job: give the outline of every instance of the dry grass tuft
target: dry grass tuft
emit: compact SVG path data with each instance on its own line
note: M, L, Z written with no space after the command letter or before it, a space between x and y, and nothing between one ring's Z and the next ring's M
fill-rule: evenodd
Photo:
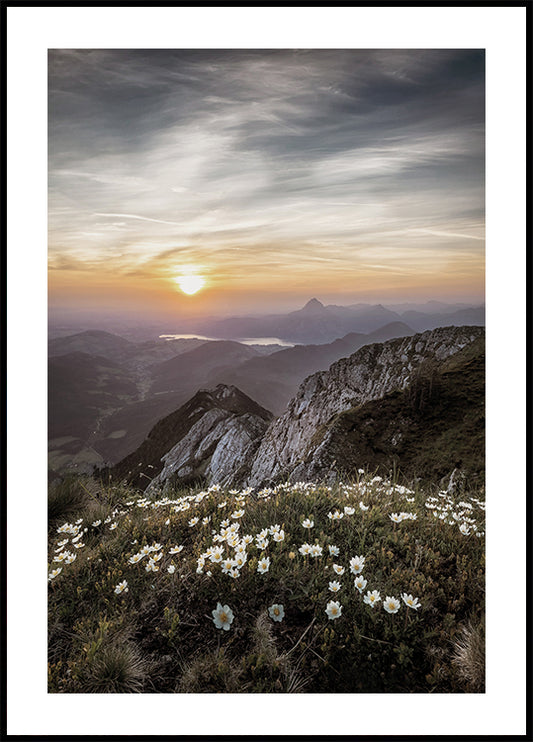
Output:
M485 631L484 620L476 624L469 623L463 627L459 638L454 642L453 663L462 679L467 683L468 689L472 692L484 692L485 688Z
M224 648L215 651L200 655L186 665L183 673L176 687L176 692L190 693L223 692L238 692L240 669L235 663L230 662L226 656Z
M142 692L147 674L148 666L136 647L132 644L116 645L102 646L88 665L87 669L80 678L80 691L88 693L131 693Z
M61 520L67 520L80 513L86 508L89 498L84 488L78 479L71 477L67 477L61 481L55 483L49 488L48 499L48 522L51 527Z
M276 648L276 643L273 635L272 624L265 611L259 615L256 621L253 634L254 640L255 650L258 654L263 655L267 662L272 663L279 657Z

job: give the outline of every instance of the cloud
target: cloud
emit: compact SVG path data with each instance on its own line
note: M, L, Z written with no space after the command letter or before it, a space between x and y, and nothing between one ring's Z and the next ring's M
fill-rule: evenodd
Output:
M138 215L118 213L100 213L98 212L93 215L96 216L108 217L117 218L121 218L134 219L144 221L153 222L172 225L176 225L177 222L162 220Z
M428 234L434 236L449 238L454 238L467 239L478 240L484 242L485 238L481 236L472 235L459 233L449 232L427 229L414 229L410 231L424 234Z
M267 281L272 270L315 270L317 283L324 271L357 271L362 250L375 250L372 265L384 264L378 254L392 246L413 266L425 268L426 250L435 250L435 237L443 249L478 256L483 237L473 224L484 224L484 55L478 50L55 50L50 52L50 244L57 270L74 260L92 266L104 264L114 271L159 276L174 270L175 260L203 265L219 276L244 272Z

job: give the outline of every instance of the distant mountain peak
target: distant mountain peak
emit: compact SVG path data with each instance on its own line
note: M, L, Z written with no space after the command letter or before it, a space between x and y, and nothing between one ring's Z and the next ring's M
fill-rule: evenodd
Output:
M318 300L315 298L311 298L305 305L301 311L308 313L313 313L322 312L326 307Z

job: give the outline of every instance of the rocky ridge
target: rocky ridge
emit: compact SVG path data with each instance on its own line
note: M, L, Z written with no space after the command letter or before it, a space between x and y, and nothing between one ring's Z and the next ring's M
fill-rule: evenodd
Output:
M290 402L285 413L271 424L261 442L245 484L252 486L259 486L285 478L294 481L306 479L313 469L313 459L320 456L321 432L333 416L373 400L382 398L388 393L406 388L421 365L431 359L439 363L485 335L482 327L444 327L412 336L364 346L349 357L337 361L327 371L313 374L302 383L297 394Z
M307 456L297 467L293 476L314 482L346 477L350 479L360 466L388 476L392 470L411 481L417 478L427 482L438 483L440 488L451 492L465 486L483 487L485 468L485 338L480 338L438 364L429 361L421 366L405 389L392 392L334 416L317 430Z
M271 413L260 406L235 387L219 384L214 390L199 390L185 405L158 422L138 449L120 462L110 470L111 477L123 479L148 491L176 482L180 484L217 483L229 486L241 478L250 470L253 457L272 417Z
M210 409L196 422L185 436L162 457L163 468L148 487L148 491L162 487L168 480L175 478L181 482L203 480L209 485L214 483L230 486L238 482L241 469L245 472L267 426L264 420L255 415L247 414L240 415L219 409Z

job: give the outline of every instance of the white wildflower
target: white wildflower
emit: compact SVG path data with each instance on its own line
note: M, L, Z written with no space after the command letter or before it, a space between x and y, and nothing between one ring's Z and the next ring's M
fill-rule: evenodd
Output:
M325 611L327 613L329 620L334 620L340 617L342 612L342 607L340 603L336 601L328 601Z

